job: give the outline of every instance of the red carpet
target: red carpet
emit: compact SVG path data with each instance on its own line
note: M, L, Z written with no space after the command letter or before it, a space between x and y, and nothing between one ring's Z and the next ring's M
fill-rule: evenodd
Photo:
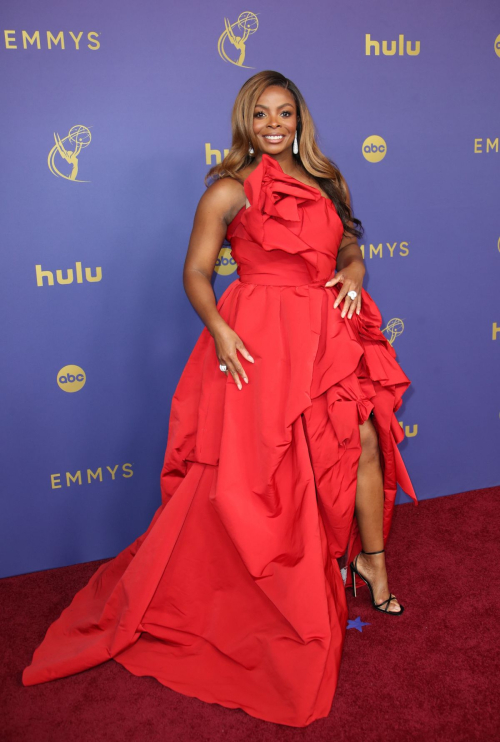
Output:
M396 507L387 553L391 589L405 607L405 614L399 618L381 615L370 607L367 587L360 588L357 600L348 591L349 617L369 624L348 630L338 686L330 716L300 730L265 722L244 713L179 695L151 678L134 676L114 661L71 677L28 688L21 686L21 674L48 627L102 562L95 562L0 580L1 627L0 738L3 742L194 742L223 739L228 742L281 740L315 742L408 740L464 742L498 740L500 733L498 654L499 595L498 548L500 487L494 487Z

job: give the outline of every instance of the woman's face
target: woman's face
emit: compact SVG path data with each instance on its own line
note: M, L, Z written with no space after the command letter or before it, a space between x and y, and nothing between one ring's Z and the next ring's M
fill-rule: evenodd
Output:
M270 155L276 155L292 147L297 126L297 109L294 98L289 90L276 86L270 86L262 93L254 109L253 130L258 142L259 150Z

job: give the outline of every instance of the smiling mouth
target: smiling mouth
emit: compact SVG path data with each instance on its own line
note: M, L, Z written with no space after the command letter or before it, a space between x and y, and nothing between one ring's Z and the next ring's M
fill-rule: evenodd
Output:
M276 143L281 142L285 137L284 133L279 135L264 135L264 138L268 141L272 143Z

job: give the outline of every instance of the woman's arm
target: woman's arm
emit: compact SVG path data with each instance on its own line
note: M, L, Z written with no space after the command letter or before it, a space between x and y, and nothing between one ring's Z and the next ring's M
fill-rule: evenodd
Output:
M356 238L352 233L348 233L344 232L343 238L339 247L336 264L337 272L350 265L354 261L358 261L364 265L364 261L362 253ZM349 191L347 191L347 203L350 209L351 207L351 203ZM352 220L349 224L352 228L353 225Z
M237 356L237 350L249 361L253 360L238 335L232 330L219 313L216 307L216 301L211 282L212 275L218 255L227 232L227 227L241 207L245 205L245 194L240 184L230 178L217 181L210 186L201 198L195 213L193 225L183 270L183 285L190 302L214 339L218 361L227 366L226 374L230 372L240 390L242 388L239 375L248 383L247 376Z
M351 233L346 233L344 229L344 234L338 251L336 263L336 275L325 284L327 287L332 286L341 281L342 285L334 305L335 309L344 298L344 306L342 312L342 318L347 314L349 319L352 317L354 310L359 315L361 308L361 294L362 284L366 269L362 253L355 236ZM347 294L350 291L354 291L358 294L353 301ZM347 202L350 208L351 204L349 192L347 192ZM353 226L352 220L349 224Z
M365 269L362 252L354 235L349 234L344 237L339 249L336 264L337 271L344 269L352 263L357 262L363 265Z
M235 197L234 189L229 182L221 180L211 185L202 196L196 209L183 270L183 283L185 291L192 305L212 335L226 324L216 309L216 301L211 283L211 279L217 258L227 231L227 225L231 220L234 209Z

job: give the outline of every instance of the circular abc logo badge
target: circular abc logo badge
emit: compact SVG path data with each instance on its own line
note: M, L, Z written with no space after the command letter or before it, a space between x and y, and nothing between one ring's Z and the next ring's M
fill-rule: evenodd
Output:
M364 140L362 147L363 156L370 162L376 163L381 161L385 156L387 149L386 141L381 136L372 135Z
M500 36L499 34L496 38L494 44L495 52L500 58Z
M85 373L81 367L74 365L67 365L60 370L57 375L57 383L62 390L66 392L77 392L84 386L86 379Z
M231 249L227 247L223 247L220 251L217 260L215 264L214 269L218 274L223 275L229 275L233 273L236 269L236 263L232 257Z

